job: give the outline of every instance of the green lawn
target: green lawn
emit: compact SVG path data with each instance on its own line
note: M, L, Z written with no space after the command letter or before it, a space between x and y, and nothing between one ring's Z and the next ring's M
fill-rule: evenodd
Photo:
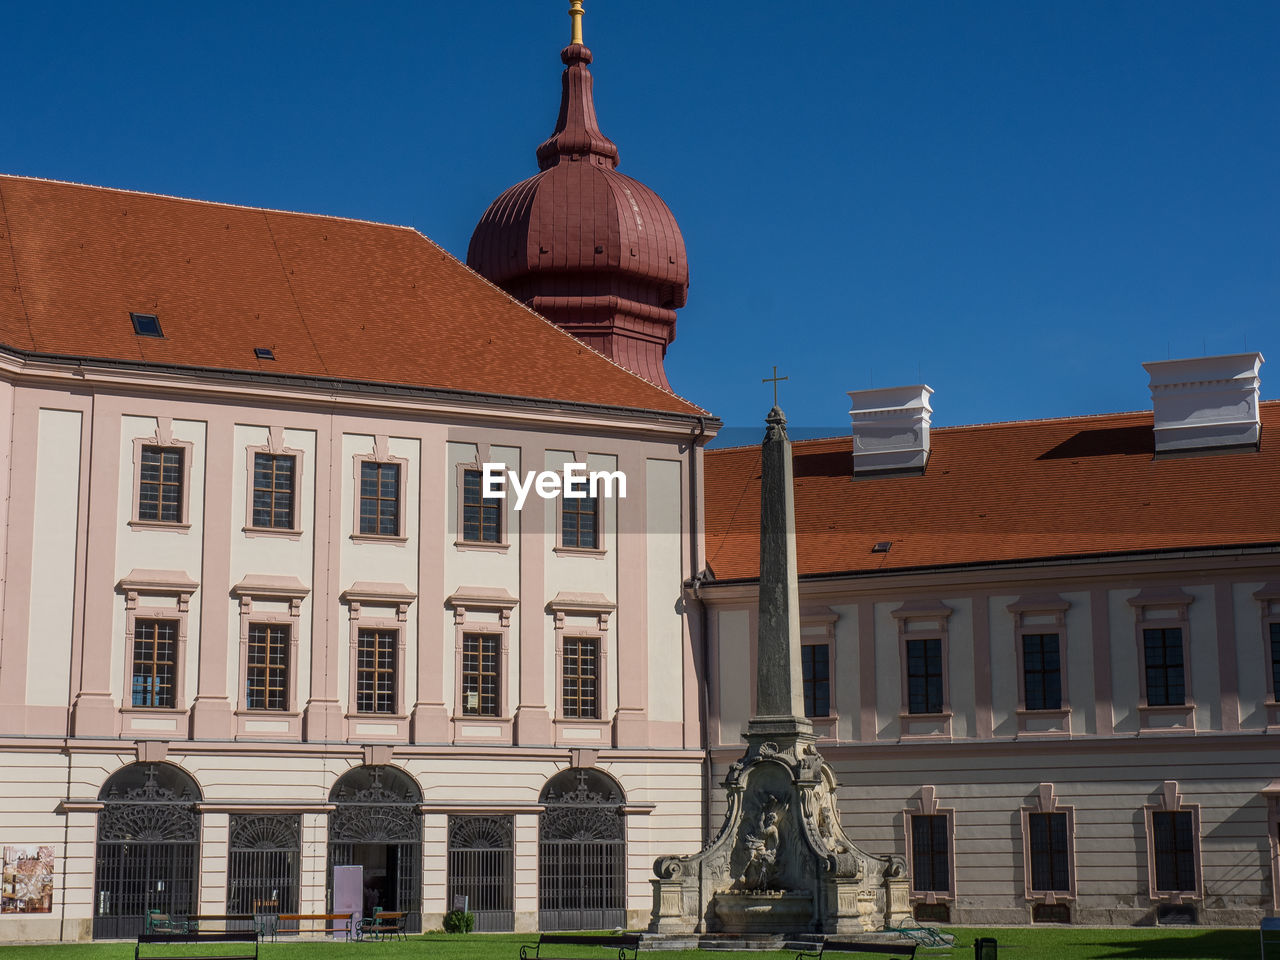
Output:
M952 950L921 950L919 956L929 960L967 960L972 957L972 941L981 935L997 938L1000 957L1010 960L1258 960L1258 933L1250 930L1119 928L1003 928L999 929L951 928L958 942ZM336 943L321 941L262 943L261 960L404 960L518 960L518 945L535 940L537 935L491 934L456 935L428 934L399 941ZM1 960L132 960L134 943L116 942L60 945L0 946ZM715 960L718 951L653 951L655 960ZM793 960L793 953L752 953L749 960ZM209 956L229 952L208 946L186 950L184 956ZM609 960L605 951L585 951L581 954L594 960ZM148 955L175 954L185 948L156 948Z

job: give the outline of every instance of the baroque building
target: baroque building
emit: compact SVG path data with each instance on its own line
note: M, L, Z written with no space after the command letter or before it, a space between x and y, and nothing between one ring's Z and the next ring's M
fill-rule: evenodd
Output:
M0 853L27 893L5 895L0 940L130 937L151 908L173 913L325 912L335 865L363 866L367 904L408 911L411 929L434 928L453 903L466 902L484 930L643 927L650 913L653 858L697 852L723 814L722 792L751 715L759 545L759 448L704 451L720 421L669 389L662 363L689 285L683 240L672 214L651 190L617 171L618 149L599 131L577 1L554 134L537 150L539 173L502 193L478 222L465 265L410 228L0 176L0 557ZM1258 355L1151 364L1152 412L931 430L928 387L854 392L850 436L796 443L793 462L805 711L836 774L840 831L873 856L906 863L912 911L921 919L984 922L1250 922L1280 907L1280 778L1274 744L1280 713L1280 503L1275 496L1277 403L1258 403ZM530 477L601 475L595 494L538 496ZM486 464L526 490L525 502L486 493Z
M569 173L596 164L604 183L646 203L671 236L650 246L609 246L607 277L558 315L539 294L530 301L609 355L585 346L411 229L12 177L0 178L0 395L5 573L0 670L0 763L5 771L3 849L49 866L46 896L0 913L2 940L132 937L152 909L176 914L321 913L330 908L334 866L363 866L366 906L408 911L410 929L432 928L463 897L484 930L634 926L648 915L651 837L697 849L703 824L703 739L695 630L680 602L681 584L703 566L693 507L702 449L719 422L667 389L660 362L688 276L678 230L660 201L570 139L590 110L589 52L571 45L555 157ZM583 480L572 495L540 497L540 474ZM485 472L502 474L509 497L491 496Z
M1251 925L1280 907L1280 776L1275 739L1280 723L1280 505L1276 497L1280 403L1259 403L1259 353L1148 363L1154 409L1146 412L931 429L932 391L924 385L851 392L851 436L795 443L793 457L805 711L819 733L818 748L837 773L843 827L868 853L906 857L911 907L918 920L983 924L1188 922ZM705 610L710 666L708 753L719 780L741 753L739 733L753 712L759 549L759 448L709 450L706 477L708 575L689 588Z

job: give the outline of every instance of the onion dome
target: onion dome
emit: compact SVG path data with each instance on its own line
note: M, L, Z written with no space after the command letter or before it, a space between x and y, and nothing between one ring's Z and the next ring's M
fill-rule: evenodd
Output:
M683 239L671 211L651 189L617 171L618 147L599 130L592 97L591 52L581 41L581 0L572 0L573 35L563 51L562 99L554 134L536 149L540 173L505 190L482 216L470 241L467 264L537 312L638 375L669 389L663 366L666 347L675 337L676 310L687 302L688 270Z

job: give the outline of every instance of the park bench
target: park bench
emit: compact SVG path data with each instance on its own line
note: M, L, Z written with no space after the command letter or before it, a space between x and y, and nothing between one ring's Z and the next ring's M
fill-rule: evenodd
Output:
M145 933L168 934L184 933L188 932L188 924L186 918L175 918L169 914L156 910L150 910L147 914L145 929Z
M362 919L360 927L362 938L367 937L374 939L393 938L398 936L402 939L407 939L405 931L407 916L406 912L385 912L378 908L373 916Z
M856 941L825 940L816 952L799 952L794 960L819 960L827 953L855 953L888 955L905 960L914 960L917 944L913 942L904 944Z
M955 936L944 933L933 927L922 925L913 919L905 919L896 926L890 926L886 930L896 933L925 947L950 947L955 945Z
M191 953L143 953L143 946L185 944L231 944L238 952L221 954L201 954L217 960L258 960L259 939L255 930L235 931L145 933L138 936L134 960L189 960ZM252 952L249 952L248 944L252 944Z
M324 914L279 914L277 927L272 936L274 940L279 935L319 934L323 935L346 934L352 939L357 939L361 930L353 922L353 913L326 913ZM303 927L304 923L321 925Z
M203 915L187 915L185 919L189 932L194 932L202 930L212 932L218 929L228 932L240 930L255 930L255 916L251 914L217 914Z
M563 956L567 951L557 951L553 949L546 953L542 953L543 947L565 947L570 946L600 948L610 950L616 950L617 960L636 960L636 953L641 943L641 936L637 934L580 935L542 934L536 944L525 944L520 947L520 960L571 960Z

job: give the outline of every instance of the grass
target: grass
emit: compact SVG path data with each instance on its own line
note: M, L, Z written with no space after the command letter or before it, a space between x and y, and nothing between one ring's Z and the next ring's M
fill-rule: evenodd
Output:
M1258 960L1258 933L1252 930L1120 928L950 928L958 943L952 950L922 949L918 955L926 960L969 960L974 938L986 935L998 939L1000 957L1009 960ZM405 941L339 943L324 941L266 942L261 945L260 960L411 960L518 960L519 945L536 940L536 934L490 934L450 935L437 933L411 937ZM28 945L0 945L1 960L133 960L133 941L74 944ZM714 960L718 953L694 951L653 951L653 960ZM234 951L205 947L155 949L150 955L216 956ZM794 953L752 953L749 960L793 960ZM582 956L597 960L609 960L605 951L582 951Z

